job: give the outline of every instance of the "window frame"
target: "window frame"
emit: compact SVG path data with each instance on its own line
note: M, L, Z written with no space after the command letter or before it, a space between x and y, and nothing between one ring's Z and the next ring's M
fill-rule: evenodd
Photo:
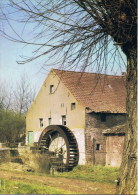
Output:
M96 144L95 149L96 151L100 151L101 149L101 144L97 143Z
M51 94L55 93L54 92L54 85L50 85L49 92Z
M52 119L50 116L48 119L48 125L51 125Z
M39 126L41 129L44 125L44 121L43 118L39 118Z
M64 103L61 103L61 108L65 107L64 106Z
M76 104L77 103L73 102L71 104L71 110L77 109L76 108Z
M66 118L67 120L66 115L62 115L62 125L66 126L67 124Z

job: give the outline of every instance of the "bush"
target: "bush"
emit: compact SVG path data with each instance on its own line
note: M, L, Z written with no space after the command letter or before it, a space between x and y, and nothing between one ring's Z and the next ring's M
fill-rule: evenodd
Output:
M0 123L0 142L5 143L3 142L9 143L20 142L20 135L25 133L25 116L14 112L12 111L0 109L0 120L1 118Z

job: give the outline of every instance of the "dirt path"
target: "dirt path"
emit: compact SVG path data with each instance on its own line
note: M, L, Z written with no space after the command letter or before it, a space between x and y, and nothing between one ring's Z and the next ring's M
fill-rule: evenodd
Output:
M39 184L39 183L44 185L53 187L70 191L74 192L78 194L114 194L115 192L115 185L111 184L102 183L83 181L74 179L60 178L48 176L40 176L36 175L19 173L4 171L0 170L0 178L10 179L11 180L16 181L29 182L36 184L36 183Z

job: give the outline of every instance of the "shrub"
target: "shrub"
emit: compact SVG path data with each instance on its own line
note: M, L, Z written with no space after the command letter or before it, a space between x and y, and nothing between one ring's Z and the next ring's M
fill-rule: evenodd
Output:
M1 109L0 110L0 119L1 117L0 124L0 142L5 143L3 142L9 143L20 142L20 135L25 133L25 116L8 110L8 111Z

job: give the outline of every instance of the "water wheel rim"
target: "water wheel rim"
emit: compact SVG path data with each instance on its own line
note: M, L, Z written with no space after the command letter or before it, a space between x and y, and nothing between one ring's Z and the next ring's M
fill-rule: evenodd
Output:
M78 148L77 141L74 142L76 143L75 146L76 155L75 158L71 150L73 149L70 147L71 143L71 137L69 140L68 136L68 132L73 138L73 140L76 140L75 137L71 131L72 130L69 130L66 126L58 125L51 125L47 127L42 131L42 132L39 139L39 143L38 141L39 146L41 145L41 141L46 137L46 141L50 134L51 135L53 136L55 133L59 133L64 140L66 145L66 150L67 154L66 155L66 159L64 161L64 165L67 169L71 169L78 164L79 157L79 153ZM49 146L47 143L47 147L49 151ZM71 160L74 159L73 161Z
M65 143L66 143L67 151L67 158L65 164L64 162L65 166L68 166L69 162L69 143L67 138L66 135L62 129L58 127L53 125L54 126L51 125L49 126L44 130L43 131L39 139L39 146L40 144L42 139L45 135L48 136L50 135L48 134L51 134L55 132L57 132L61 134L64 139Z

